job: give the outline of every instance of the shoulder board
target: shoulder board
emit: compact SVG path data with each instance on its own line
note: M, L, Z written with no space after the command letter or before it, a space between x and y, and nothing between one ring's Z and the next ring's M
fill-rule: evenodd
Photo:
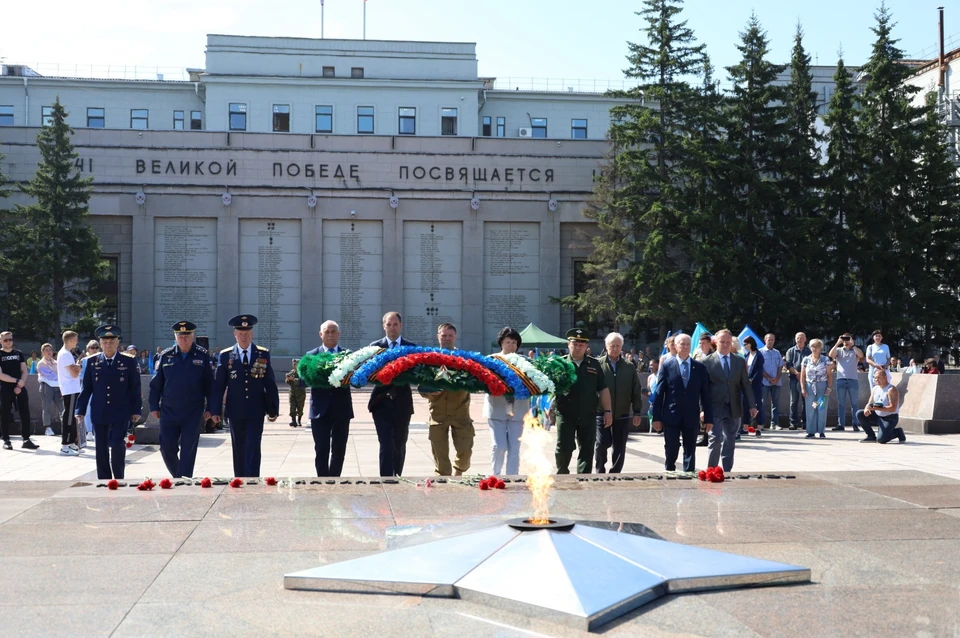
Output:
M220 353L222 354L231 352L233 349L232 345L231 347L226 348L221 350Z
M89 360L98 356L99 356L100 353L95 353L97 354L88 355L84 357L83 356L83 360Z
M169 354L171 354L175 351L176 347L177 346L171 346L161 352L161 356Z
M120 354L129 358L136 358L136 356L125 352L120 353Z
M257 350L265 352L269 352L269 349L265 347L258 345L256 346Z
M198 345L195 344L195 346L199 352L204 353L208 353L208 350L202 346Z

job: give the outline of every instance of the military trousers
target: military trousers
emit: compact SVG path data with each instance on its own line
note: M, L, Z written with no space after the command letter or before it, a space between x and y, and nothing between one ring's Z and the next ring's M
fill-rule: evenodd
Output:
M472 452L475 434L475 430L471 421L430 424L428 437L435 462L435 474L442 476L451 476L454 469L460 474L466 473L471 464ZM452 438L456 456L452 468L449 456L449 446L450 438Z
M292 422L295 422L304 415L304 409L306 397L306 393L300 393L290 392L289 397L289 414Z
M160 448L161 454L168 471L173 478L188 477L193 476L201 430L202 410L179 419L161 416L160 423Z
M557 416L557 443L555 455L558 474L570 474L569 467L574 449L578 449L577 466L577 474L587 474L592 472L594 452L596 441L596 422L595 415L586 415L575 418L565 418L561 415Z
M93 423L93 429L96 439L96 461L98 480L124 479L127 427L130 420L125 420L113 423Z
M261 443L264 425L263 416L259 419L230 419L230 433L233 450L233 465L235 477L259 477L261 461Z

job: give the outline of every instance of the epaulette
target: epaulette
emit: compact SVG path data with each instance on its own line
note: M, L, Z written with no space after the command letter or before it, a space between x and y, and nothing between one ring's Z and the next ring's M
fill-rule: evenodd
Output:
M121 352L120 354L129 358L135 359L138 356L131 354L129 354L125 352Z
M176 349L176 346L171 346L166 349L162 351L160 356L163 356L169 354L173 354Z
M195 344L195 346L199 352L206 354L208 353L208 350L202 346Z
M102 353L99 352L98 353L90 355L83 357L83 360L88 360L98 356Z
M265 347L258 345L256 346L258 350L266 352L269 352L269 349Z
M220 352L221 354L231 352L233 349L232 345L231 347L226 348L221 350Z

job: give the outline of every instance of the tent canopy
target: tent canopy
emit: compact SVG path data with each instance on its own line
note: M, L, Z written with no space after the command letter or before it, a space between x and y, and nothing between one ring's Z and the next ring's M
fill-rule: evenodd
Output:
M520 331L522 342L522 348L543 348L552 349L562 347L566 347L567 343L566 339L554 336L542 330L531 322L527 327Z

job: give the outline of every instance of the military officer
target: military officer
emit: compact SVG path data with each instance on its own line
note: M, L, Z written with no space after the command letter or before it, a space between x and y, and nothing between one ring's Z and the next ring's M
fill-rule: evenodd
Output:
M202 423L210 418L209 398L213 389L213 375L209 351L195 342L196 324L188 321L180 321L172 326L176 341L175 345L163 351L158 359L156 373L150 383L149 399L151 415L158 419L160 424L160 448L162 457L169 473L175 478L193 476Z
M557 422L557 445L555 454L558 474L568 474L573 450L579 447L577 467L577 473L591 473L596 437L598 396L602 411L603 427L610 427L612 423L611 397L602 368L597 359L586 355L589 336L585 330L576 327L566 333L569 351L563 358L571 362L576 368L577 380L566 395L558 396L556 400Z
M301 427L306 397L306 389L302 384L297 370L299 359L292 359L292 369L285 376L285 381L290 388L289 393L289 412L291 420L290 427Z
M219 421L225 390L227 395L224 413L230 419L230 432L233 448L234 475L238 477L256 477L260 475L261 443L265 415L270 422L276 421L279 411L279 395L268 349L253 343L253 327L258 321L254 315L244 314L232 318L228 324L234 328L235 346L220 351L213 391L209 405L214 421Z
M141 383L137 362L133 357L118 352L120 333L119 326L105 325L96 329L95 334L101 344L101 353L88 358L86 372L83 377L81 392L76 402L76 413L78 425L82 427L88 405L97 443L95 448L98 479L124 479L125 441L128 423L139 421L142 410Z

